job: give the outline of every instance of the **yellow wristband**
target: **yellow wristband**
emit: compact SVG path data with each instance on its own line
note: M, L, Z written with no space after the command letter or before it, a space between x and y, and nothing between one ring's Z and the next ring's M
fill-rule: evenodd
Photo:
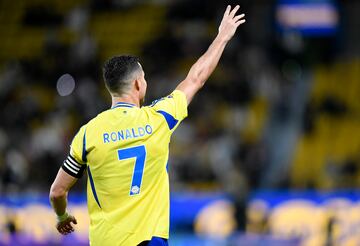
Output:
M57 220L58 222L62 222L68 218L69 215L66 211L63 215L57 216Z

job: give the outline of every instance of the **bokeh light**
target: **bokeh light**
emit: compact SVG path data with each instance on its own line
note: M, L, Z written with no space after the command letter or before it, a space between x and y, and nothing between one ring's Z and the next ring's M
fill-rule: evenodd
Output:
M75 81L73 77L69 74L63 74L58 80L56 85L57 91L60 96L67 96L71 94L74 91L75 87Z

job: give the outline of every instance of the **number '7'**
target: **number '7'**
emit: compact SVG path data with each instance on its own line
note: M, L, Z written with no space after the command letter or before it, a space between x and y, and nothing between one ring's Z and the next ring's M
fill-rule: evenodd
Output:
M133 147L132 147L124 149L119 149L118 152L118 158L119 160L123 160L131 158L135 158L135 163L132 178L130 189L130 196L140 194L142 179L145 163L146 154L146 150L144 145Z

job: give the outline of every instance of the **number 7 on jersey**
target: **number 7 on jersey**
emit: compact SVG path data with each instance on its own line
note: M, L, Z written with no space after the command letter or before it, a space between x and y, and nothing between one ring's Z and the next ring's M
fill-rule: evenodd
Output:
M130 189L130 196L140 194L142 179L145 164L146 154L146 150L144 145L139 145L141 146L132 147L124 149L119 149L118 152L118 158L119 160L123 160L131 158L135 158L135 163Z

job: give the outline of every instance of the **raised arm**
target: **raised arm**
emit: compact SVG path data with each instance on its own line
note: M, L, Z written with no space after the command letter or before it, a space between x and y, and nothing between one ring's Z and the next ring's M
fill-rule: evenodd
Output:
M208 49L196 62L191 68L186 78L178 85L176 89L182 91L186 96L188 104L190 103L193 97L200 88L204 85L206 81L212 73L217 65L227 43L232 38L235 33L238 26L245 22L244 15L245 14L235 15L240 8L238 4L232 11L230 5L227 7L220 25L219 28L218 34Z

